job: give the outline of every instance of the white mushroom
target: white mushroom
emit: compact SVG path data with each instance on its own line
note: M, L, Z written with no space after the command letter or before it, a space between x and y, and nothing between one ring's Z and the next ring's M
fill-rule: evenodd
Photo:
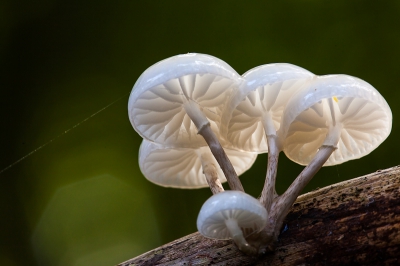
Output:
M268 152L268 146L267 135L275 135L280 126L281 117L285 106L290 98L307 80L310 80L316 75L300 67L290 64L282 63L263 65L253 68L242 75L244 82L232 99L223 114L221 127L228 140L235 144L236 147L243 150L261 153Z
M220 239L233 239L240 250L250 255L256 255L258 250L248 244L245 238L252 234L260 231L265 227L267 220L267 210L262 206L258 200L247 194L239 191L226 191L214 195L207 200L203 205L198 216L197 223L197 227L201 235L209 238Z
M306 88L293 97L287 107L282 122L282 134L285 138L285 144L284 153L292 160L303 165L309 164L322 145L337 146L336 149L324 165L334 165L365 156L381 144L390 133L392 124L392 114L390 108L385 100L376 89L366 82L360 79L346 75L328 75L318 77Z
M268 166L266 179L260 200L269 211L274 195L276 195L275 188L275 183L279 153L282 149L282 142L276 134L280 127L281 116L286 105L292 95L308 82L310 82L316 75L300 67L291 64L283 63L278 63L259 66L248 71L243 76L245 81L233 98L224 112L221 125L223 134L235 147L243 150L261 153L268 152Z
M275 228L269 228L277 233L282 224L284 218L297 197L306 185L323 165L333 165L361 157L368 154L382 143L390 133L392 124L392 114L390 108L385 100L374 87L360 79L345 75L329 75L316 78L308 87L303 89L293 96L287 105L281 123L282 136L285 137L284 152L291 159L301 164L308 164L283 195L278 197L274 203L274 208L271 212L271 219L274 223Z
M219 131L218 126L220 122L220 113L233 91L237 89L242 79L227 63L213 56L202 54L184 54L165 59L148 68L139 78L135 84L129 99L128 108L130 121L134 128L142 137L161 144L167 147L200 147L208 145L223 171L231 189L244 190L235 172L233 167L221 146L216 135Z
M144 176L150 181L161 186L186 189L199 188L210 186L211 191L215 194L224 190L221 183L226 182L226 180L221 169L212 155L208 147L190 148L167 148L162 145L147 140L143 140L139 152L139 166ZM251 167L257 156L255 153L243 152L230 149L225 149L226 153L239 176Z

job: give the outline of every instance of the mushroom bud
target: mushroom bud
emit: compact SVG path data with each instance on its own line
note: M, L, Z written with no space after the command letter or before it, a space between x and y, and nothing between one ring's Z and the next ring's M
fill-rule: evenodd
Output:
M221 239L233 239L239 249L249 255L257 255L257 249L249 245L245 238L252 234L260 231L264 228L267 221L267 211L260 203L260 202L251 196L243 192L237 191L226 191L214 195L207 200L203 205L199 213L197 220L197 226L199 233L208 238Z
M220 116L228 99L237 88L242 80L239 74L226 63L218 58L208 55L191 53L171 57L161 61L148 68L137 80L130 95L128 106L129 117L133 127L142 137L168 147L179 147L196 148L208 145L223 171L232 189L243 191L243 188L216 135L219 131Z

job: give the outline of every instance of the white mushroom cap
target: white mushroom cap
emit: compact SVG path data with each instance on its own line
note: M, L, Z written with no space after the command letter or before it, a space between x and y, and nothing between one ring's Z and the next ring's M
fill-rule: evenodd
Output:
M259 66L248 71L243 76L245 81L224 112L221 125L223 134L235 147L243 150L263 153L268 151L266 134L274 135L279 128L282 114L285 106L292 95L304 84L316 75L300 67L291 64L283 63L276 63Z
M234 89L235 91L242 79L233 68L223 61L210 55L191 53L171 57L161 61L148 68L137 80L130 95L128 106L129 118L133 127L142 137L166 146L177 147L198 147L207 145L204 139L198 135L198 129L188 116L185 108L197 107L193 109L201 110L204 114L199 114L199 111L194 111L196 116L208 119L214 132L219 132L217 125L220 121L220 113Z
M208 146L196 148L167 148L159 144L145 140L142 141L139 152L139 166L144 176L150 181L154 183L165 187L184 188L188 189L197 188L208 187L207 181L203 173L202 164L202 160L209 160L216 166L218 176L221 182L226 182L226 178L210 150ZM257 156L255 153L245 152L228 149L224 149L238 175L242 174L252 166Z
M238 225L242 230L245 237L253 233L261 231L266 225L267 219L267 210L262 206L258 200L243 192L230 190L216 194L209 198L203 205L197 219L197 227L199 232L205 237L219 239L229 239L231 236L226 226L226 220L233 219L237 221Z
M337 147L324 166L339 164L349 160L356 159L368 154L382 143L390 133L392 125L392 114L390 108L385 100L374 87L360 79L346 75L329 75L316 78L309 86L303 89L293 96L287 105L281 123L281 134L285 139L284 152L291 160L304 165L308 164L314 156L322 144L327 145L337 145L325 137L334 123L338 125L340 137ZM330 110L334 110L334 116Z

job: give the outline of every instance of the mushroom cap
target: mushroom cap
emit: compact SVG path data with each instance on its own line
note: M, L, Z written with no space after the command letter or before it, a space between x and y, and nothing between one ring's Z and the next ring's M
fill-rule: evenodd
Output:
M189 53L168 58L157 63L145 70L136 82L130 95L128 106L128 112L130 121L135 130L144 138L171 147L198 147L207 145L203 138L197 134L198 130L187 114L184 108L184 103L190 101L198 106L210 122L213 132L219 132L218 125L220 121L220 114L232 92L237 89L242 79L236 71L225 62L215 57L203 54Z
M210 150L208 146L196 148L167 148L159 144L145 140L142 141L139 152L139 166L144 176L150 181L160 186L188 189L208 187L207 180L203 173L202 162L202 158L210 160L216 167L218 176L221 182L226 182L226 178ZM229 149L224 149L238 175L242 174L252 166L257 156L255 153L245 152Z
M216 194L209 198L203 205L199 213L197 220L197 226L199 233L206 237L217 239L227 239L231 238L225 224L226 220L231 218L237 220L239 227L242 229L244 237L246 237L253 233L259 232L266 226L267 218L267 210L262 206L258 200L243 192L231 190Z
M329 105L329 101L332 103L336 122L341 126L340 138L336 149L325 164L325 166L339 164L349 160L356 159L368 154L382 143L389 135L392 125L392 114L390 108L385 100L375 88L368 83L358 78L346 75L328 75L318 77L308 86L292 97L287 105L282 118L280 134L284 140L284 151L288 158L302 165L307 165L312 159L322 144L336 145L336 143L325 143L325 138L333 123Z
M275 131L279 129L281 117L285 106L292 95L304 84L316 75L302 68L291 64L283 63L277 63L275 64L268 64L259 66L250 70L243 74L244 82L224 112L222 118L221 129L224 137L238 149L255 152L263 153L268 151L266 132L263 123L264 116L267 115L272 118L273 124Z

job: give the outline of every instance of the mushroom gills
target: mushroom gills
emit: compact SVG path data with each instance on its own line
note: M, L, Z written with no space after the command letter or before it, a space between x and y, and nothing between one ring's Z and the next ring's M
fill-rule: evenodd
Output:
M197 220L197 227L199 231L203 236L216 239L232 239L237 244L238 248L247 254L254 255L257 253L257 249L249 245L245 238L254 233L260 232L265 227L267 220L267 211L258 200L243 192L230 190L232 191L225 191L214 195L207 200L203 205L199 213Z
M256 255L257 253L257 249L248 244L248 243L244 237L242 229L239 226L236 219L227 219L225 222L226 227L229 232L232 239L238 247L238 248L244 252L249 255Z
M207 146L198 148L173 148L145 140L143 140L139 150L139 166L144 176L150 181L160 186L187 189L201 188L209 186L210 181L215 188L211 188L214 194L223 190L221 183L226 182L224 174ZM226 152L235 169L239 175L243 173L251 167L258 155L254 153L246 153L226 148Z

